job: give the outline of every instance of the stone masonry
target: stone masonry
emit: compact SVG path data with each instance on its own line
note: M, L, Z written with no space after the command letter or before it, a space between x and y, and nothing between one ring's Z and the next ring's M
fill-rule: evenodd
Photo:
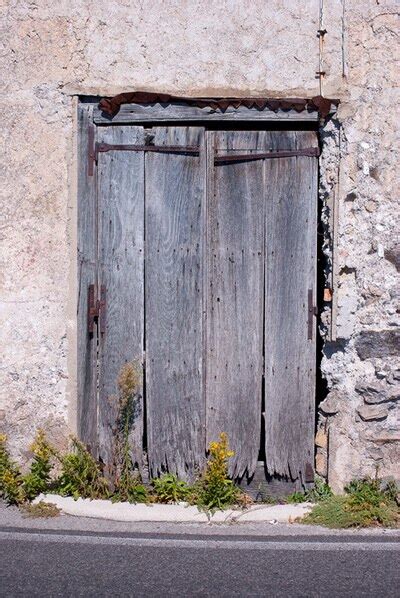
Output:
M326 392L321 385L316 443L316 469L339 492L350 478L377 474L400 480L400 434L399 281L400 255L396 121L396 43L398 36L397 2L385 0L270 0L220 0L108 0L5 0L1 8L1 54L2 174L0 302L1 393L0 424L8 434L13 453L23 461L36 428L42 426L60 447L76 428L76 185L77 161L76 114L79 95L99 96L138 90L200 96L312 97L320 94L341 100L337 113L321 125L322 156L320 166L321 233L325 272L325 288L320 330L324 342L321 369Z

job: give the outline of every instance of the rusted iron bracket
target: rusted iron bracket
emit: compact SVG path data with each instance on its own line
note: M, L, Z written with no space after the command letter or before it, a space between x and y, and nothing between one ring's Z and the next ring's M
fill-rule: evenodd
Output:
M96 322L101 335L105 334L106 320L106 289L105 285L100 285L100 297L97 299L96 285L92 284L88 286L88 334L93 335Z
M94 163L97 163L99 153L106 153L110 151L123 151L146 152L169 153L181 154L200 155L200 146L169 146L143 145L121 144L95 143L92 150L92 146L89 142L89 165L88 172L89 176L93 176L94 167Z
M215 156L214 161L215 163L228 162L244 161L264 159L282 158L302 156L317 157L320 155L319 148L313 147L314 148L309 148L293 150L283 150L249 154L232 154Z
M314 318L318 313L317 307L314 305L313 294L313 290L309 288L308 293L308 340L312 340L313 336L314 322Z
M111 151L135 151L169 153L181 153L199 155L200 151L200 146L170 146L142 145L118 144L96 143L96 154Z
M88 176L93 176L94 172L94 164L96 159L95 150L95 126L93 122L89 122L88 127Z
M89 141L89 163L88 174L92 177L94 170L94 163L97 163L98 153L106 153L110 151L122 151L149 152L200 155L200 146L168 146L119 144L93 143L94 139L94 132ZM317 157L321 154L318 147L307 148L294 150L284 150L264 152L260 153L233 154L214 156L214 164L229 162L250 161L264 159L268 159L294 157L302 156Z

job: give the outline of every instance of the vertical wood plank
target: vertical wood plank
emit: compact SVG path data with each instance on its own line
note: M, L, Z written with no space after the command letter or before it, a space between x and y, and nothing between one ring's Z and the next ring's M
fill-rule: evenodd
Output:
M208 238L207 351L207 442L217 439L221 432L226 432L235 455L230 462L230 474L234 477L241 477L245 473L252 475L256 467L260 444L261 396L263 367L262 348L262 330L264 283L264 197L263 160L226 163L219 163L214 167L212 185L208 200ZM215 150L217 154L249 153L268 150L268 133L248 131L215 132Z
M203 147L201 157L182 154L146 153L145 177L146 181L146 262L145 285L146 307L146 379L148 450L150 469L153 477L166 469L190 480L203 462L205 451L205 422L202 377L202 214L205 187ZM153 131L155 145L203 145L204 129L191 127L156 127Z
M315 391L315 322L313 322L313 338L308 341L308 290L312 289L316 298L316 242L317 220L317 159L310 157L296 157L265 161L266 196L266 285L265 308L265 446L267 470L270 474L289 477L294 480L299 479L304 483L307 471L313 468ZM290 149L317 146L316 133L311 132L276 132L278 149Z
M97 351L97 330L91 336L88 331L87 313L88 291L89 285L96 284L96 192L96 177L88 175L89 127L93 126L93 106L85 104L78 104L78 153L80 166L78 180L78 287L77 310L77 375L78 435L96 457L98 448L97 407L97 386L96 373Z
M99 154L98 163L99 191L99 282L106 286L106 298L107 312L105 333L100 339L99 404L98 414L99 424L99 452L102 459L109 467L112 463L114 456L113 444L114 438L113 430L118 414L116 407L119 374L125 363L136 361L142 364L143 356L144 312L144 152L120 151ZM135 399L129 438L132 460L141 467L142 463L143 419L143 391L141 387ZM113 127L99 128L99 141L112 144L144 144L143 127Z

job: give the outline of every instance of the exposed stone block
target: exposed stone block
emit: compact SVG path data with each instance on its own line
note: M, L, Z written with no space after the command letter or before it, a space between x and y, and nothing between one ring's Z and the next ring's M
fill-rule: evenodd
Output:
M384 257L390 262L395 265L397 271L400 271L400 244L399 244L394 247L390 249L384 251Z
M316 456L315 464L316 472L318 475L325 478L327 475L327 456L326 452L319 451Z
M342 404L345 399L344 393L336 389L331 391L324 401L320 403L319 407L322 412L327 415L333 415L339 412Z
M357 412L363 421L378 421L386 419L388 415L388 411L389 411L387 407L383 405L364 405L358 409Z
M386 431L382 431L374 435L369 437L369 440L375 443L379 444L400 443L400 431L392 430L388 430Z
M398 401L400 398L400 385L396 384L394 385L383 382L376 382L364 383L362 382L357 384L355 388L356 392L363 396L365 403L372 405L393 401Z
M317 431L315 438L315 442L316 446L322 448L326 449L327 447L328 442L327 433L321 429Z
M396 329L363 331L359 334L355 342L355 346L360 359L380 358L400 354L400 329Z

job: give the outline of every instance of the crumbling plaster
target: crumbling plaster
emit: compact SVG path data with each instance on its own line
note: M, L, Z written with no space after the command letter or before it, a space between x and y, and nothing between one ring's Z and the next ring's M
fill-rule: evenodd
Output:
M373 473L378 466L380 475L400 478L399 381L398 331L399 321L398 294L399 241L396 237L397 200L396 135L396 2L381 0L289 0L220 1L88 0L7 0L2 8L1 100L3 151L1 287L1 424L8 434L13 452L22 458L37 426L43 426L60 445L76 427L76 138L74 121L78 95L109 95L123 91L142 89L189 95L308 97L321 93L342 100L337 114L321 129L323 152L321 160L321 196L327 288L335 283L332 321L330 301L326 303L320 329L326 341L321 367L329 392L320 408L317 443L317 469L339 491L351 477ZM332 236L332 224L336 217L337 226Z

